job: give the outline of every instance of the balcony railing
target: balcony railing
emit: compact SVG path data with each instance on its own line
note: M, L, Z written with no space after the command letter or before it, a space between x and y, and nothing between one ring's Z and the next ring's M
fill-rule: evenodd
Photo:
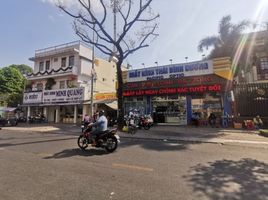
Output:
M40 71L36 73L27 74L27 79L30 80L46 78L52 77L56 77L68 75L78 75L78 70L76 66L68 66L70 67L60 68L56 70L54 69L48 70L41 72Z

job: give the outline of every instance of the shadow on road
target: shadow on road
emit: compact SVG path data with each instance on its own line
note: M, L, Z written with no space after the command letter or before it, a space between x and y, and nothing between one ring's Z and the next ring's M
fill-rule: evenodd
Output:
M127 148L131 146L140 146L140 147L148 150L161 151L172 151L185 150L189 144L190 143L183 142L177 143L173 143L162 141L155 141L136 139L127 139L119 144L119 147L122 148Z
M251 159L243 159L238 161L228 160L221 160L213 162L208 163L208 165L202 165L200 164L191 168L188 175L184 177L190 182L190 184L193 188L194 192L205 195L208 199L227 200L268 200L268 164Z
M67 149L60 152L53 154L55 155L45 157L42 159L58 159L71 157L76 156L86 156L84 157L91 156L99 156L109 154L104 150L100 149L96 149L82 150L78 148L74 149Z
M72 140L75 138L65 138L61 139L57 139L49 140L33 141L29 142L15 143L0 143L0 147L5 147L16 146L23 145L34 144L43 143L50 142L63 141L68 140Z

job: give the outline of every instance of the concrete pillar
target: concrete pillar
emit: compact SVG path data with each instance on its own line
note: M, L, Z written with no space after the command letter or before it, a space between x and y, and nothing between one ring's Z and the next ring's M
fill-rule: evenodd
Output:
M89 114L89 105L83 105L83 114L82 112L83 116L83 117L87 114Z
M77 122L78 114L77 105L74 105L74 124L78 123Z
M31 114L31 108L32 107L28 106L27 111L27 121L28 119Z
M56 108L56 116L55 123L59 123L60 121L60 108L58 105Z
M43 113L46 118L48 118L47 112L48 114L47 109L49 108L45 107L44 106Z

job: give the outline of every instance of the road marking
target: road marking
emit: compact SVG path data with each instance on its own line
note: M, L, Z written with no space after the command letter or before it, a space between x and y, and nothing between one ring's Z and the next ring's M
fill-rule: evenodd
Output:
M155 170L153 168L141 167L143 166L130 165L117 163L113 163L112 166L114 167L123 168L135 170L136 170L151 172Z

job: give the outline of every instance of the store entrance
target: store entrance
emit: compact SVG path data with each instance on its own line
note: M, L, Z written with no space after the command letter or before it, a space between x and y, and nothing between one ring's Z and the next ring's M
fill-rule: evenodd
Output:
M179 125L186 125L187 123L186 101L186 97L174 96L164 96L162 97L157 97L153 98L152 103L153 101L153 106L154 114L153 112L154 121L157 123L173 123Z

